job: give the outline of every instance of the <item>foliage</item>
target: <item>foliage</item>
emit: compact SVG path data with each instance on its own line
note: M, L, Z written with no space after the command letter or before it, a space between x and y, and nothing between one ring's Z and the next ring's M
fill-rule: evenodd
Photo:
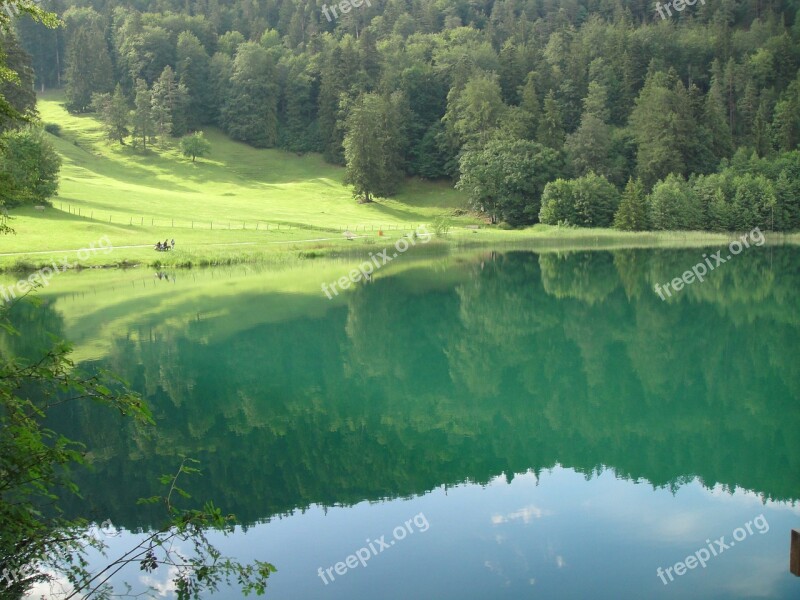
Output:
M516 226L536 222L539 214L541 195L546 183L555 177L561 169L561 159L558 153L535 142L501 138L490 141L483 148L465 151L460 162L461 176L456 187L467 192L471 207L489 215L493 223L502 220Z
M180 149L183 155L192 159L192 162L195 162L196 158L205 156L211 151L211 144L204 136L203 132L196 132L180 139Z
M615 187L600 175L590 172L587 176L568 181L561 179L548 183L544 190L539 217L542 223L553 225L565 224L586 227L608 227L612 224L615 213L619 204L619 195Z
M65 91L68 109L74 112L85 112L90 109L93 94L100 94L110 92L114 86L111 58L105 35L106 24L104 18L92 8L72 8L66 12L64 17L68 33L66 81Z
M441 215L433 220L433 226L435 234L439 237L448 237L452 224L450 219L445 215Z
M35 115L35 94L33 88L34 73L30 67L28 58L13 32L3 30L0 26L0 133L11 128L18 126L30 121Z
M135 92L134 109L131 115L131 119L133 126L133 135L134 145L141 148L142 150L146 150L148 141L152 139L155 133L155 124L153 116L153 107L152 94L146 83L143 79L136 79Z
M613 224L616 229L628 231L641 231L650 229L649 209L646 195L644 191L644 187L640 180L635 181L631 178L628 182L622 196L619 206L615 215Z
M244 141L256 147L273 147L278 141L278 88L276 82L276 69L273 57L266 49L254 42L247 42L238 46L236 56L233 62L227 98L221 112L221 126L234 139Z
M130 111L127 100L123 92L121 85L117 84L116 88L113 95L106 93L93 95L91 107L94 111L98 113L105 129L107 138L118 141L120 144L124 144L125 138L129 135Z
M3 44L16 73L35 77L36 88L66 84L70 108L87 111L93 94L110 93L119 83L129 105L136 105L137 80L143 80L152 93L156 137L164 144L169 130L177 137L213 121L234 139L259 147L279 147L299 152L321 151L329 162L344 165L348 114L363 94L404 95L406 106L395 125L402 133L391 149L400 172L427 178L460 177L459 160L465 152L484 149L496 136L520 139L565 152L566 162L548 181L597 173L621 189L630 178L640 178L647 192L671 174L688 179L721 170L720 163L744 148L762 158L796 149L800 140L800 62L795 3L783 0L765 6L746 0L732 10L728 4L695 7L689 19L663 21L641 2L616 11L580 1L576 7L527 2L475 3L441 0L433 5L376 0L373 7L333 24L308 2L250 3L239 0L209 6L200 14L171 0L161 6L145 3L122 7L110 2L67 9L65 31L54 31L24 19L16 27L29 58ZM795 227L783 217L790 177L776 190L775 228ZM9 89L0 103L0 114L12 110ZM27 81L15 87L20 99L31 94ZM160 80L168 68L173 79ZM140 146L151 140L137 136Z
M201 510L176 507L174 496L191 497L176 484L180 475L200 473L186 458L175 475L162 477L161 483L169 486L166 496L151 497L143 502L162 502L168 515L167 522L126 553L96 572L89 571L85 555L89 548L105 549L105 542L86 532L88 522L82 518L67 518L58 510L68 495L79 495L72 471L86 466L86 448L45 425L46 417L59 406L91 402L111 408L143 425L153 424L152 416L140 396L128 390L123 382L104 370L90 376L80 373L69 358L70 346L60 341L38 359L25 361L7 352L0 353L0 529L0 567L15 576L0 580L0 592L18 596L35 582L52 580L57 574L66 577L73 589L63 597L109 596L114 593L108 584L109 577L130 562L137 562L143 571L150 572L161 566L173 568L171 575L179 598L196 599L217 588L221 582L238 583L244 593L264 594L268 576L276 570L273 565L258 560L248 566L221 555L208 539L207 531L213 529L229 534L235 522L232 515L225 515L209 501ZM0 325L8 335L19 335L6 319L5 306L2 310ZM190 553L177 549L176 542L188 543L192 549Z
M45 202L56 193L58 186L58 176L61 163L61 159L44 136L42 130L32 125L23 129L6 132L0 136L0 195L0 201L8 207Z
M702 215L699 199L689 184L679 176L670 174L665 180L657 182L650 196L650 219L654 230L691 230L700 229L702 223L701 219Z
M61 126L57 123L44 123L43 127L44 131L48 133L57 137L61 137Z
M365 94L357 99L349 109L345 127L344 147L346 164L345 183L353 185L353 196L362 198L364 202L370 202L373 195L390 196L396 191L402 179L404 171L403 158L406 140L403 122L407 106L404 96L399 92L387 97L376 94Z

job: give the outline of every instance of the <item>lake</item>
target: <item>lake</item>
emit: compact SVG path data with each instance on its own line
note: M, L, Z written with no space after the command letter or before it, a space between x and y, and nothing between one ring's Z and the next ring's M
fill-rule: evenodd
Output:
M359 261L317 260L282 265L157 272L148 268L62 274L41 292L42 307L15 306L11 316L23 335L1 342L24 356L36 356L53 332L75 343L74 360L86 369L107 368L123 376L151 405L158 427L140 430L110 411L90 405L68 405L51 421L62 433L88 444L94 469L77 477L85 498L65 500L69 512L114 524L122 533L108 538L113 554L162 520L160 509L136 504L136 499L163 493L157 477L176 471L183 455L199 459L202 475L184 482L198 504L210 499L242 524L233 537L214 538L225 552L241 560L261 559L276 565L266 597L280 599L423 598L427 599L606 598L798 598L800 580L789 573L790 530L800 527L800 249L771 245L750 248L663 301L653 286L679 277L714 249L567 252L475 251L445 256L406 255L329 301L319 286L345 275ZM147 579L135 568L122 577L135 585L152 584L169 596L166 571ZM239 598L232 588L217 597Z

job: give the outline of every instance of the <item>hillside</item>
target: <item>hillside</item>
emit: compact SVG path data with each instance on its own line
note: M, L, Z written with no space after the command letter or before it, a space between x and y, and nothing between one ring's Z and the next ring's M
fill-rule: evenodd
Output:
M37 104L44 123L59 123L60 136L47 135L63 161L59 194L44 211L29 207L10 210L17 235L0 238L0 254L82 248L107 234L115 247L148 245L141 249L126 249L125 258L153 260L152 246L158 240L175 238L178 249L208 245L249 243L255 246L236 246L236 253L261 250L271 243L326 238L339 242L343 230L374 235L382 228L389 236L396 230L409 230L463 206L463 196L449 185L410 179L396 197L360 205L342 183L343 168L325 163L318 154L303 155L272 149L258 149L233 141L213 127L206 132L212 146L211 155L194 163L179 154L173 145L144 153L106 141L94 116L68 114L59 95L46 93ZM223 261L233 246L206 247L202 255Z

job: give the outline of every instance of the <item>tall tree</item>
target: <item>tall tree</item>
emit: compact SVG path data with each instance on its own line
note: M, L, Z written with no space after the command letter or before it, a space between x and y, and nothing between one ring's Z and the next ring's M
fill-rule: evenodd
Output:
M10 207L26 204L38 204L46 201L56 193L58 186L58 175L62 161L51 145L45 138L41 129L29 126L19 130L7 131L0 136L0 171L3 175L0 179L0 204Z
M228 97L222 112L222 124L227 133L235 139L247 142L257 147L273 147L278 141L278 118L277 111L279 95L276 67L268 50L254 42L247 42L239 46L234 62Z
M9 105L16 117L4 114L4 111L0 110L0 133L12 127L22 124L24 120L18 117L35 113L36 96L33 87L34 74L30 64L30 58L21 47L13 32L0 29L0 61L5 54L6 67L9 75L4 78L0 72L0 99Z
M108 93L100 94L94 94L92 104L92 108L98 113L103 124L108 138L117 141L121 144L124 144L125 137L129 134L130 110L127 99L120 84L117 84L113 95Z
M212 101L211 90L209 86L209 56L197 37L191 32L185 31L178 36L176 73L180 83L184 85L188 94L188 104L186 113L188 130L193 130L204 124L211 122L212 112Z
M557 150L562 148L564 141L564 130L563 119L561 109L556 99L554 91L551 89L545 98L543 105L537 133L537 140L544 145Z
M472 208L489 215L493 223L502 220L513 226L535 223L539 217L541 196L547 182L557 177L562 169L561 160L557 152L533 141L500 138L491 141L482 147L466 150L460 160L461 176L456 187L466 192Z
M497 129L506 109L502 99L502 94L498 79L494 74L481 72L472 76L461 90L453 88L448 95L447 108L443 120L449 130L462 145L475 144L479 146L487 142Z
M630 117L630 127L637 146L637 170L646 186L651 186L659 179L671 173L684 173L686 169L685 156L681 142L681 134L676 126L684 117L679 113L686 108L680 104L673 88L675 81L664 72L655 72L649 76L637 99Z
M112 67L109 50L105 38L105 23L100 14L89 8L73 9L68 10L64 17L67 24L68 39L66 65L66 87L65 92L68 109L75 112L84 112L89 110L92 100L92 94L109 92L114 88Z
M642 231L650 229L649 210L646 195L641 181L630 178L625 188L618 208L614 218L614 228L627 231Z
M178 83L171 67L167 66L152 87L152 115L155 133L161 143L165 144L170 135L177 137L181 136L186 130L185 112L188 102L188 93L186 88L182 83Z
M148 141L153 137L154 131L154 125L152 107L152 94L146 83L143 79L137 79L135 89L134 111L132 116L134 144L141 147L142 150L146 150Z
M399 92L388 97L369 92L359 97L349 109L345 127L344 147L346 163L345 183L352 185L354 196L359 198L364 202L371 202L373 195L388 196L395 192L403 177L404 169L403 159L406 139L405 132L408 109L406 100Z

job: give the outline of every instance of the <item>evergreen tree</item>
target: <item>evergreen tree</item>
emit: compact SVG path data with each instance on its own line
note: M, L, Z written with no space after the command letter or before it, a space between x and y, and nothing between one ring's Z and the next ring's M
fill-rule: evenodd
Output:
M681 133L676 126L683 118L680 112L686 109L681 106L668 76L662 72L655 72L649 76L637 99L630 117L630 127L637 146L637 170L646 187L671 173L683 174L686 170L685 157L681 143Z
M210 59L205 49L196 36L190 32L186 31L178 35L176 74L181 84L185 86L188 96L188 104L186 112L187 128L193 130L204 124L211 122L212 110L211 93L208 80Z
M458 140L461 145L474 144L482 145L492 136L498 127L506 109L502 99L500 86L495 75L480 72L469 79L463 89L459 90L453 88L448 96L447 107L443 120L449 132Z
M134 108L132 116L134 145L146 151L148 140L152 139L154 132L154 126L152 106L152 94L146 83L143 79L137 79L135 87L135 93Z
M346 163L345 183L353 185L354 197L359 197L364 202L371 202L373 195L388 196L395 192L403 177L403 163L407 110L407 104L402 94L396 93L390 97L370 93L360 96L349 110L345 128L344 148Z
M130 111L127 99L120 84L117 85L113 94L94 94L92 102L92 108L99 114L101 122L103 123L108 139L115 140L122 144L129 133Z
M247 42L240 45L234 62L227 101L222 111L222 123L225 130L232 138L243 141L257 147L274 147L278 140L278 116L277 111L279 89L277 85L276 68L268 50L254 42Z
M66 87L65 92L68 110L75 112L84 112L90 109L93 94L109 92L114 88L112 67L109 50L105 38L104 23L102 17L92 9L71 9L64 16L69 34L67 47L66 68Z
M178 83L171 67L167 66L152 87L152 116L155 134L162 144L166 144L167 138L171 135L180 136L185 132L186 128L184 115L188 104L188 91L182 83Z
M717 79L713 77L711 85L705 99L704 124L710 135L711 140L710 149L718 163L722 158L730 156L733 148L731 130L726 118L726 113L722 87Z
M644 231L650 229L649 212L646 195L641 181L630 178L622 195L620 203L614 218L614 228L626 231Z
M548 147L558 150L562 148L564 141L564 129L560 107L556 99L554 91L551 89L545 98L539 123L537 134L537 141Z

